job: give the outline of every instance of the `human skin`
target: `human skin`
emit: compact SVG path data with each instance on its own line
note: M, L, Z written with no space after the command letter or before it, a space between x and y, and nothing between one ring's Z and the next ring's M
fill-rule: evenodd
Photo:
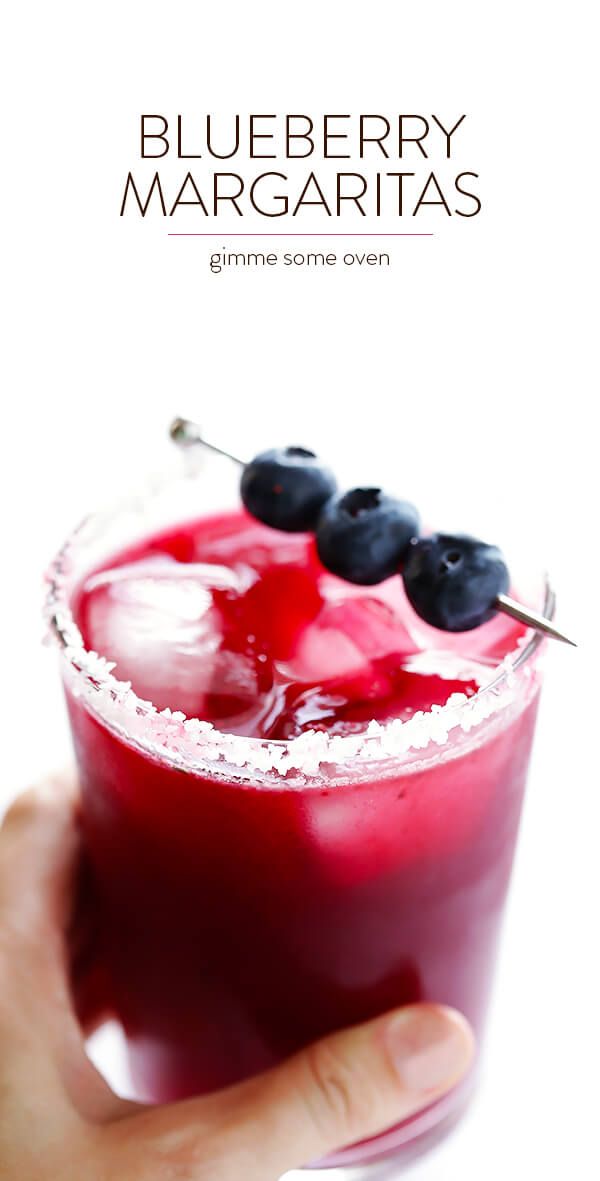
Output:
M7 813L0 831L0 1175L9 1181L119 1181L273 1181L285 1171L317 1159L349 1143L373 1136L440 1098L466 1074L473 1057L473 1036L467 1023L456 1011L432 1004L411 1005L313 1044L276 1068L237 1085L206 1096L157 1107L138 1105L115 1096L85 1054L85 1034L100 1017L90 944L91 923L81 891L82 853L78 822L78 800L75 785L65 776L51 780L19 797Z

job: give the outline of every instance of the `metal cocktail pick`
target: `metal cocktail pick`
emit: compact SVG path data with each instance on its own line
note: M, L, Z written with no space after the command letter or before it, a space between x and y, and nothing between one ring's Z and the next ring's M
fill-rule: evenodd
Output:
M229 459L240 467L246 467L246 462L227 451L207 441L204 437L198 424L184 418L178 417L171 422L169 432L172 440L182 447L196 444L200 444L211 451Z
M576 642L571 639L565 634L555 627L552 622L530 608L526 607L504 594L499 594L496 599L494 604L497 610L553 638L572 646L577 646Z
M573 646L577 646L575 642L555 627L551 621L530 608L524 606L505 594L499 594L493 604L497 610L543 633L549 637ZM199 425L187 419L176 417L169 427L172 440L182 447L199 444L216 453L229 459L240 467L246 467L245 461L226 450L206 440Z

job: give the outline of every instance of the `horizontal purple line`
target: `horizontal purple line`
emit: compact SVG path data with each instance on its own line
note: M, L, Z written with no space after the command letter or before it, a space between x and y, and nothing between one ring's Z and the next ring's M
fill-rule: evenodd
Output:
M310 238L323 237L329 238L334 237L382 237L386 238L395 237L433 237L434 233L404 232L350 232L346 233L340 232L319 232L315 233L299 232L286 233L282 232L224 232L220 233L210 232L168 232L168 236L227 238L234 237L306 237Z

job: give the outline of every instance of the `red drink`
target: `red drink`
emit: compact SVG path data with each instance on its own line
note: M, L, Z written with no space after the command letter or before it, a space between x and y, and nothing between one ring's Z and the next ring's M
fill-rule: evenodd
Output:
M103 908L105 956L111 974L114 1006L128 1036L133 1074L140 1096L161 1101L217 1088L263 1069L321 1035L404 1003L425 999L456 1006L471 1021L480 1040L518 825L539 692L535 640L525 649L524 628L502 617L458 637L435 631L419 621L405 599L399 577L377 587L351 587L321 569L310 537L277 533L238 513L172 525L100 558L82 574L70 555L62 558L52 600L69 595L86 647L117 663L113 673L84 652L62 605L55 623L69 646L65 665L67 697L83 792L86 835ZM447 1115L458 1096L367 1147L338 1156L346 1162L412 1139ZM518 652L515 671L496 669L507 654Z

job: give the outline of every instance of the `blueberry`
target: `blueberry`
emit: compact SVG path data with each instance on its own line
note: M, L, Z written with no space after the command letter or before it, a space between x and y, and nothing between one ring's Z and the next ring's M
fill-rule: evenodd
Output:
M334 497L325 505L317 527L316 540L319 557L326 568L347 581L362 585L378 584L398 571L410 541L418 534L419 518L413 504L388 497L380 488L356 488L348 492Z
M312 530L315 526L322 507L336 490L335 477L317 458L313 452L300 447L288 447L281 449L272 449L259 454L245 467L241 482L241 498L248 512L258 520L273 528L290 532L302 532Z
M412 543L403 567L403 580L408 599L419 616L434 627L451 632L460 632L473 629L492 618L495 613L494 602L498 594L507 593L509 586L509 574L501 552L497 548L466 535L435 534Z

